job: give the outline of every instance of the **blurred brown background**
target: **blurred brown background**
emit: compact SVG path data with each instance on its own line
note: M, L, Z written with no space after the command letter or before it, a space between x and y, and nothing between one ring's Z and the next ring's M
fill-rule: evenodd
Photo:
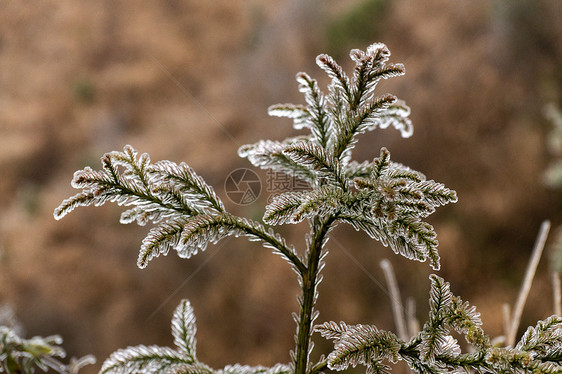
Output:
M442 270L438 273L452 283L453 292L477 305L489 335L502 334L501 303L514 302L541 220L551 219L554 225L562 223L562 193L542 186L542 173L551 159L543 144L550 125L542 113L546 103L562 104L562 5L559 0L483 1L408 0L302 1L108 1L85 2L63 1L2 1L0 7L0 302L13 305L29 336L61 333L70 355L96 354L99 364L84 372L95 372L107 356L116 349L139 344L172 345L169 325L172 311L182 298L190 298L198 319L198 357L217 369L229 363L269 365L288 361L295 327L290 313L296 310L297 281L282 259L257 244L234 238L222 241L187 262L172 254L153 261L145 271L136 267L137 251L148 228L118 225L120 207L82 208L56 223L51 212L65 198L75 193L69 183L74 171L87 165L98 168L100 155L128 144L158 160L186 161L214 186L232 212L260 219L269 192L263 191L259 202L239 207L227 199L223 182L230 171L250 164L236 156L238 146L264 138L279 139L297 134L289 120L267 117L267 106L281 102L303 103L293 76L303 70L325 83L325 76L314 64L315 55L328 51L349 69L348 51L381 40L392 50L391 61L405 63L407 75L381 84L379 93L393 92L411 106L415 136L404 140L392 129L363 135L354 158L372 159L383 145L389 148L393 158L458 191L459 203L441 209L430 219L439 236ZM335 230L320 290L320 319L374 324L394 330L387 294L356 265L347 252L383 285L378 261L389 257L396 269L403 297L415 297L420 320L426 320L429 264L409 263L364 235L342 226ZM525 327L553 313L547 261L544 257L522 323ZM306 225L278 228L301 248ZM329 344L317 337L318 353L327 351Z

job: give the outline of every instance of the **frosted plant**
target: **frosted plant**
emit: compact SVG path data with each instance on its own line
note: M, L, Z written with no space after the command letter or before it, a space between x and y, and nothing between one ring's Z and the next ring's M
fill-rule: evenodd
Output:
M291 372L288 366L278 365L272 368L254 367L235 365L226 367L222 370L216 371L201 363L196 359L195 318L190 304L187 300L183 300L175 311L172 321L172 333L176 349L165 347L142 345L116 351L105 361L99 373L160 373L164 372L169 373L210 374L250 373L279 374Z
M359 364L365 365L368 373L385 373L391 369L386 365L402 360L416 373L467 372L473 371L498 373L531 371L549 373L561 372L562 346L561 319L554 316L528 329L517 347L494 347L483 331L477 310L451 293L449 284L435 275L431 276L429 320L410 338L371 326L329 322L315 326L317 289L327 251L326 245L330 231L339 223L346 223L376 239L396 253L412 260L427 261L434 270L440 269L435 229L425 220L437 207L457 201L456 193L442 184L428 179L421 173L391 160L389 151L383 147L374 160L359 162L352 160L352 153L360 134L380 128L394 127L404 138L413 134L408 107L391 94L375 95L375 88L380 80L405 74L403 65L389 63L390 52L384 44L376 43L363 50L351 50L350 57L356 64L350 76L328 55L320 55L315 62L331 79L327 94L321 91L316 80L304 73L297 74L298 87L305 97L305 105L282 104L269 107L270 115L291 118L296 130L307 130L306 134L279 141L265 140L239 148L239 155L248 159L254 166L298 177L308 184L309 190L280 193L265 208L264 223L272 226L306 221L310 229L304 249L297 250L272 229L259 222L229 213L213 189L187 165L164 161L152 163L149 156L126 146L122 152L111 152L102 157L102 170L86 168L75 173L71 185L82 191L63 201L54 214L58 220L78 206L100 205L110 201L129 208L121 215L121 223L153 224L142 243L137 264L143 269L154 258L174 251L182 258L188 258L206 249L207 245L230 235L243 236L261 243L286 259L297 275L303 293L298 298L300 309L297 314L296 346L288 364L268 368L233 365L217 371L196 360L195 353L195 318L187 300L181 303L173 317L172 328L176 349L151 346L130 347L116 352L103 364L101 373L282 373L313 374L329 370L342 370ZM334 342L334 350L317 362L310 362L314 330ZM453 333L463 335L472 347L468 354L463 352Z
M57 335L42 337L36 336L30 339L25 339L21 337L23 328L17 320L13 311L9 306L0 306L0 373L15 374L30 374L35 372L35 368L39 368L45 371L52 370L62 374L76 374L83 366L95 363L95 359L89 355L78 359L72 358L69 364L65 364L60 360L66 356L64 349L60 345L63 339Z

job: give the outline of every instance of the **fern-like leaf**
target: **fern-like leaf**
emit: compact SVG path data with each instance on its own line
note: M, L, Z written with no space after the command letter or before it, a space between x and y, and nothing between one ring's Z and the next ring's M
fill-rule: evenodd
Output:
M330 183L340 186L345 189L347 182L342 173L343 172L342 167L337 159L333 158L320 147L311 142L296 142L287 147L283 150L283 154L300 166L307 168L319 178L327 180Z
M515 348L522 351L532 352L533 356L539 359L547 361L556 361L562 364L562 317L554 315L543 321L539 321L535 327L529 327L524 334L520 341Z
M218 371L217 374L289 374L293 373L293 369L288 365L278 364L273 367L269 368L261 366L252 367L250 366L236 364L227 366L222 370Z
M238 153L240 157L247 158L254 166L275 171L282 172L289 175L297 177L312 184L316 178L314 174L310 169L291 160L283 151L292 144L298 142L305 141L309 138L304 137L288 138L283 142L264 140L254 144L245 145L239 148Z
M322 337L328 339L333 340L337 343L341 340L345 332L348 331L348 325L344 322L340 322L339 324L335 322L331 321L332 322L326 322L320 325L315 326L315 331L320 333Z
M196 356L196 341L195 337L196 329L196 322L194 312L188 300L184 299L179 304L174 313L171 324L172 326L172 335L174 338L174 343L180 352L190 359L192 363L197 361Z
M59 207L55 209L54 215L56 219L60 219L79 206L101 205L108 201L117 203L124 206L135 206L122 214L121 223L128 223L136 221L142 225L150 221L156 223L162 220L173 218L179 214L185 216L193 216L208 211L220 212L224 210L224 206L212 188L204 182L202 178L185 164L177 165L169 161L162 161L151 165L149 156L145 154L139 155L132 147L127 145L122 152L110 152L102 157L102 164L103 170L95 171L88 167L76 172L72 181L72 186L83 191L63 201Z
M325 71L332 80L333 93L331 92L332 95L336 94L341 95L348 104L351 100L351 84L350 80L347 76L343 70L340 65L338 65L332 57L325 54L321 54L316 58L316 62L319 67Z
M366 374L390 374L391 372L391 368L387 365L385 365L382 361L376 360L372 360L370 364L367 367Z
M467 302L463 302L461 298L457 296L453 296L450 310L446 317L446 323L459 334L463 334L465 337L467 342L482 351L490 346L490 341L488 336L484 332L482 328L482 322L480 317L480 313L476 311L476 307L471 305Z
M222 214L218 215L198 215L187 221L185 225L180 238L179 245L176 249L180 258L189 258L201 251L204 251L209 243L214 244L223 238L232 235L238 236L244 233L238 226L234 217L228 214Z
M263 219L266 224L275 225L289 223L295 223L300 222L295 219L296 213L306 198L306 194L302 192L287 192L274 196L271 203L266 206Z
M368 126L367 131L370 131L378 127L378 128L385 129L391 126L400 132L403 138L408 138L412 136L414 131L412 122L409 117L410 113L410 108L401 100L396 100L395 102L387 106L384 111L378 112L367 120Z
M176 191L184 198L187 204L191 204L206 211L224 212L224 205L212 187L205 182L193 169L183 162L178 165L170 161L164 160L155 163L151 170L153 176L152 184L159 187L155 190L162 194L168 192L173 196ZM160 188L167 185L167 191Z
M278 104L268 107L268 115L276 117L284 117L293 119L294 123L293 124L294 128L299 130L311 126L310 116L311 116L308 110L305 106L292 104Z
M366 131L376 129L377 119L380 114L385 112L389 105L396 101L396 97L388 94L375 99L368 105L362 107L356 111L347 114L337 122L340 126L336 126L335 131L334 142L330 151L335 157L339 159L346 165L351 159L351 152L357 142L357 136Z
M430 277L431 283L429 305L430 306L429 317L421 333L422 341L420 347L420 351L421 359L425 362L433 363L436 355L441 353L441 348L447 345L448 335L449 334L444 323L447 313L451 308L453 295L452 295L449 284L439 277L432 274Z
M190 250L185 247L181 241L181 236L184 231L185 225L189 222L190 218L184 217L180 217L168 221L156 227L152 228L142 242L137 263L140 269L144 269L151 260L159 256L166 256L171 249L183 252Z
M164 370L164 374L215 374L216 371L201 363L194 364L190 364L174 365Z
M187 364L191 364L188 358L176 351L168 347L150 346L138 345L140 346L130 347L116 351L104 362L99 374L128 374L133 373L156 374L165 372L177 366L178 367Z
M390 332L379 330L375 326L362 325L346 326L342 325L338 326L334 324L325 325L319 329L325 337L335 336L334 350L328 356L328 367L334 370L344 370L351 366L354 367L359 364L367 366L371 366L373 362L379 362L386 358L395 363L399 357L399 353L402 343L398 337ZM345 327L345 331L338 333Z
M273 199L271 203L266 206L264 218L264 222L271 224L297 223L314 216L323 217L330 215L334 215L345 206L345 202L349 200L349 195L339 188L331 186L324 186L314 190L303 192L289 192L277 195Z
M172 319L172 333L177 350L171 348L152 345L150 346L141 345L115 351L103 364L99 374L128 374L132 373L155 374L163 373L170 374L214 374L213 370L196 360L196 344L195 335L196 329L194 313L189 301L184 299L180 303L176 309Z
M437 251L438 242L436 238L436 234L432 226L428 223L421 221L418 217L413 214L405 214L399 216L391 222L387 227L391 236L399 240L396 247L394 249L404 256L411 259L422 260L429 259L431 267L436 270L440 269L439 255Z
M425 180L425 175L390 160L390 154L387 149L381 148L380 157L369 163L352 163L347 165L345 175L349 178L353 178L355 186L360 192L353 195L354 201L349 201L340 212L339 218L344 221L350 223L357 229L363 230L384 245L389 245L393 251L411 259L422 261L429 259L432 268L439 269L439 255L437 250L438 242L433 227L422 219L433 213L438 206L457 201L456 192L437 182Z
M313 79L305 73L299 73L297 76L297 81L299 84L299 91L304 94L307 105L307 111L309 115L307 123L307 127L309 127L317 143L322 147L326 148L331 139L330 139L333 126L326 107L326 100L323 93L321 92L315 79Z

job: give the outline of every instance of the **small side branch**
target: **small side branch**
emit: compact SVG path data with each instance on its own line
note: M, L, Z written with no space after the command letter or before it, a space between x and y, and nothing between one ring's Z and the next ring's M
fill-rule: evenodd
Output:
M247 220L237 218L235 221L239 228L247 233L251 236L258 238L272 248L277 251L288 261L293 265L301 276L307 272L307 268L292 248L288 246L281 237L271 232L266 231L261 224L253 225Z

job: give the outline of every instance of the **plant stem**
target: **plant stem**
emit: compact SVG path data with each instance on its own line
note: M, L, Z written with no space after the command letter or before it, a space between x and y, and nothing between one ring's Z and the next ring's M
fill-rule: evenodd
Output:
M298 324L297 341L295 360L295 374L306 374L308 366L309 352L312 328L314 308L316 297L316 288L318 281L318 275L320 268L320 263L322 256L322 252L325 237L335 219L334 217L328 217L322 221L319 217L315 217L311 230L311 236L307 252L307 271L303 274L301 279L302 295Z
M520 322L522 314L531 286L534 276L543 251L550 227L550 221L544 221L541 226L539 234L536 240L531 258L528 264L524 280L511 316L510 329L506 338L506 345L510 346L514 346L517 332Z
M394 316L396 327L399 338L405 341L409 340L408 339L408 335L406 327L406 323L404 315L404 306L403 308L400 292L394 271L392 265L390 261L385 259L380 262L380 265L384 273L388 287L390 292L390 296L392 308Z

